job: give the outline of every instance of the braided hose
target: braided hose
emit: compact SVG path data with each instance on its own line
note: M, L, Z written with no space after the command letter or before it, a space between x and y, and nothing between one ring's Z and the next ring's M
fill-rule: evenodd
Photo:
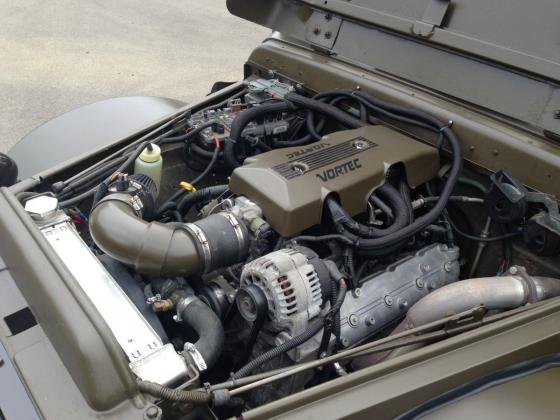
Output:
M141 391L150 395L169 401L197 404L203 404L211 402L212 398L211 394L197 391L174 389L149 381L138 381L138 386Z

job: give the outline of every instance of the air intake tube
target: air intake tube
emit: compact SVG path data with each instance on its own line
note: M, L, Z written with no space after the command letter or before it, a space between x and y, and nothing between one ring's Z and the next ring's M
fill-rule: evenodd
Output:
M148 222L142 219L147 208L153 208L153 203L147 203L153 195L117 191L110 194L98 202L92 210L89 223L91 236L98 247L111 257L134 268L139 273L162 276L185 276L207 272L243 261L247 257L249 245L249 237L246 225L229 212L216 213L193 223L170 223Z

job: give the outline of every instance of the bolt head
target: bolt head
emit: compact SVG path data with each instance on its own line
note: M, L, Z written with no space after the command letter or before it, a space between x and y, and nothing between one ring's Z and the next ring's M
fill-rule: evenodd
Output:
M393 303L393 298L391 296L387 295L384 297L384 301L387 306L391 306Z
M417 279L416 282L416 284L418 288L422 288L424 287L424 283L422 279Z
M513 275L514 275L518 274L518 270L519 271L517 267L514 266L509 268L509 273Z
M425 273L429 271L430 270L430 266L427 264L424 263L420 265L420 267L421 271Z
M355 327L357 327L359 322L359 319L357 315L353 314L352 313L349 317L349 322L350 326Z
M452 270L452 266L451 262L446 262L444 265L444 269L446 272L450 272Z
M341 339L341 342L344 347L348 347L350 343L349 339L345 337Z
M160 411L157 406L151 406L147 408L145 412L146 416L146 418L150 419L154 419L158 417L159 417Z
M353 294L355 298L357 298L361 296L362 294L362 292L360 288L356 288L353 290Z
M353 147L359 150L364 149L367 147L367 143L361 140L357 140L353 142Z

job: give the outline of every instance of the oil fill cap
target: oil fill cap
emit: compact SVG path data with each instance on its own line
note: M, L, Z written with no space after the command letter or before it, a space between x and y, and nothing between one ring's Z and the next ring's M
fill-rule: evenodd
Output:
M150 143L142 152L139 157L139 159L147 163L153 163L158 161L161 157L161 150L159 146Z

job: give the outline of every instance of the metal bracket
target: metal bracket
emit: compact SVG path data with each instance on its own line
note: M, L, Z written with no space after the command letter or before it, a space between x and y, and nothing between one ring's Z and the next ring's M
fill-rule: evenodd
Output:
M545 206L549 214L556 220L560 220L560 212L558 202L551 196L547 194L535 192L527 192L527 200L532 203L539 203Z
M433 34L435 27L440 27L442 24L450 4L450 0L431 0L428 5L421 19L415 22L412 28L412 33L419 36L428 37Z
M314 48L327 53L332 49L336 40L342 23L342 19L333 15L332 13L326 13L315 10L306 23L306 40L310 42Z
M477 305L471 309L458 314L447 322L444 329L449 332L457 328L459 328L465 325L472 324L480 322L483 318L487 311L483 305Z

